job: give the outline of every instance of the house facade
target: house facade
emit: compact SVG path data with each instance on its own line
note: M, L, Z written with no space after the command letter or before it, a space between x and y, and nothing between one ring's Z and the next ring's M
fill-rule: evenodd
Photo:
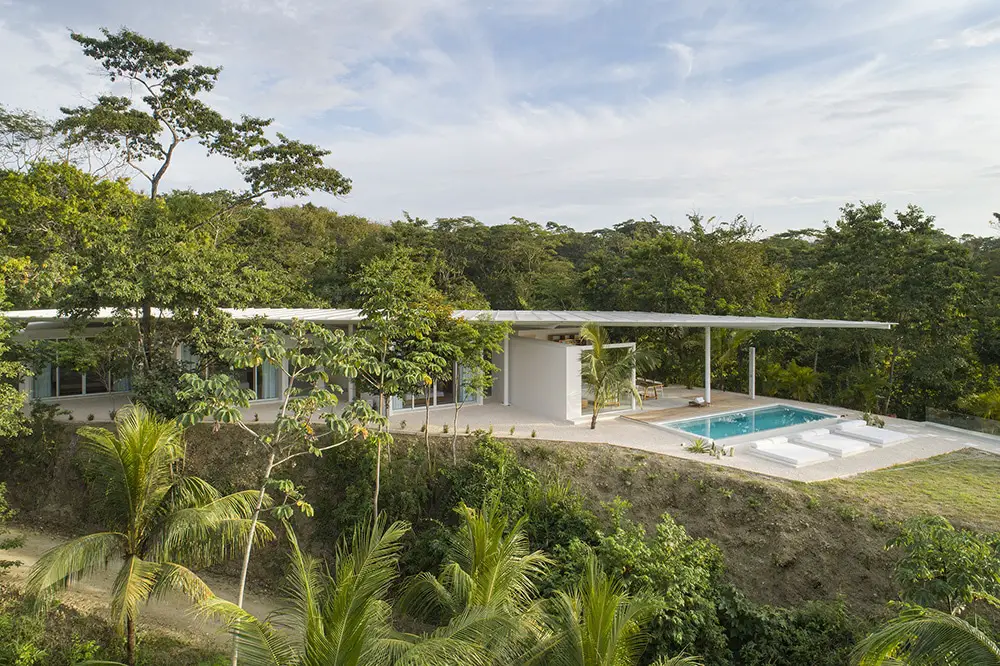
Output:
M389 415L424 409L429 398L431 409L454 408L455 403L513 406L556 422L578 423L589 419L590 394L583 381L582 362L588 348L580 339L580 328L589 322L617 329L679 327L705 330L705 364L704 401L711 403L711 328L766 330L789 328L838 328L887 329L892 325L884 322L758 317L738 317L640 312L492 310L455 310L453 317L509 323L513 330L492 360L497 367L491 391L485 396L468 394L463 390L462 367L455 365L449 377L435 381L427 398L425 394L393 396ZM58 356L37 368L34 376L24 379L20 388L30 399L57 405L76 420L105 420L131 400L129 377L94 371L80 372L60 364ZM22 340L64 340L106 327L115 313L105 308L79 332L54 310L8 311L4 316L23 327L19 335ZM306 320L353 334L364 317L358 309L252 308L226 310L237 321L260 319L275 322ZM241 385L257 395L245 415L248 420L273 420L286 386L288 369L265 366L236 372ZM347 401L374 398L347 377L334 377ZM625 413L638 407L630 396L625 396L605 409L606 415ZM197 360L183 343L174 349L178 362L194 364ZM611 347L634 348L635 342L621 342Z

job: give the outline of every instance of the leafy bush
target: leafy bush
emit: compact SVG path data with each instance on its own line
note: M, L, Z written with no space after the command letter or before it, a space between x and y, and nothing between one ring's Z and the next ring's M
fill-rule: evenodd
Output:
M691 539L683 526L677 524L669 514L663 514L654 537L648 537L645 528L625 517L631 505L620 499L608 506L612 519L613 529L609 534L598 533L598 544L592 548L576 539L565 549L556 549L565 561L563 577L578 576L590 552L595 553L604 569L621 576L630 593L648 592L662 606L649 628L650 640L646 656L651 659L685 652L700 655L709 663L725 663L729 660L726 638L715 609L716 591L723 564L721 553L715 545L704 539Z
M456 467L442 471L452 488L451 507L463 502L470 507L480 508L489 503L498 503L513 519L526 514L529 495L538 484L537 476L530 470L519 463L516 454L489 432L475 431L471 452L467 459Z
M867 633L869 627L859 618L851 614L842 600L831 602L810 602L799 608L787 609L757 604L749 600L734 587L725 586L720 591L717 603L718 616L725 628L734 663L744 666L842 666L850 661L848 657L856 642Z
M585 507L586 499L572 488L570 482L550 479L531 489L527 501L527 509L528 521L526 529L532 547L551 551L558 545L567 544L576 539L588 544L597 544L597 517Z
M982 592L995 596L1000 595L1000 585L996 577L996 571L1000 570L1000 537L980 535L972 531L956 529L941 515L910 519L903 524L900 534L889 543L889 547L903 552L894 570L894 579L901 589L901 596L906 601L952 613L960 612Z

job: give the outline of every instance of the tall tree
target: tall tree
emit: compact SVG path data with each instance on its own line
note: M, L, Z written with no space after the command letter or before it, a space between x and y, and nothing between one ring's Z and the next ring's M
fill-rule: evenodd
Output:
M359 341L339 330L333 331L314 323L296 320L287 325L254 323L246 327L230 347L221 352L222 359L237 369L278 373L281 390L280 403L273 422L265 427L250 427L243 416L257 396L254 391L242 388L232 375L223 373L203 378L191 373L182 377L181 397L192 404L182 420L189 425L211 417L215 422L234 424L248 434L262 458L259 488L250 518L251 533L266 528L260 523L270 490L276 490L284 496L284 501L273 509L275 517L284 520L290 519L296 508L310 516L312 511L301 490L291 480L273 478L276 472L305 455L320 456L326 451L366 436L368 423L375 422L382 428L385 421L363 400L356 401L337 411L343 389L332 380L337 377L354 378L361 356L353 344ZM236 606L242 608L254 540L248 540L244 546ZM326 426L325 431L317 431L317 420ZM234 649L233 664L238 657Z
M362 298L361 311L363 318L357 330L360 354L358 366L361 389L374 396L377 411L383 418L369 440L376 447L376 465L373 504L374 513L378 516L378 501L380 490L382 453L385 447L391 446L393 439L387 428L389 402L393 396L402 396L414 387L432 382L433 378L419 356L406 353L411 342L421 340L431 333L432 315L423 303L437 299L426 275L421 275L406 250L399 249L384 258L371 261L357 277L358 288Z
M136 664L136 631L140 603L172 591L180 592L196 603L212 596L206 584L190 569L223 561L249 540L261 541L274 537L268 529L252 531L250 521L257 495L251 490L223 496L202 478L175 475L175 466L180 460L181 429L177 423L161 419L140 407L123 411L116 422L117 434L101 428L80 428L86 468L101 490L98 496L107 530L65 542L42 555L29 573L26 591L30 596L46 597L95 572L118 568L111 592L112 621L125 633L128 666Z
M145 37L124 27L115 34L104 28L98 38L73 32L71 38L82 46L83 53L99 63L112 83L123 81L138 95L100 95L94 104L63 109L64 116L54 127L65 136L66 146L84 142L117 152L136 173L148 182L150 203L138 219L128 256L149 260L158 255L157 250L170 247L163 244L161 232L169 226L157 198L179 147L192 140L200 144L205 152L231 159L243 177L245 186L237 192L226 193L207 214L184 231L193 234L220 221L229 212L267 196L300 196L315 190L341 196L350 191L350 181L323 161L330 151L277 134L275 141L266 135L272 120L245 115L237 122L226 118L206 101L217 82L222 67L189 63L193 52ZM138 265L128 303L139 310L140 340L146 366L153 366L153 307L168 307L150 285L144 265ZM214 304L200 303L202 313Z

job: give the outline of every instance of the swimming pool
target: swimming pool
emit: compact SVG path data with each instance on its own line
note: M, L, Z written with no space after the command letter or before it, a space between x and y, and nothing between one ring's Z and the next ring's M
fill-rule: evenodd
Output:
M716 440L797 425L815 421L836 418L836 415L780 404L695 418L661 422L654 424L665 428L679 430L692 435Z

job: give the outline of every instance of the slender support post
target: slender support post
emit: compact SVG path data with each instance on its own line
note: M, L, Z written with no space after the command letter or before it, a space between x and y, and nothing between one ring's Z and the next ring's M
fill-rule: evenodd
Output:
M755 347L749 347L749 396L751 400L755 400L756 386L755 370L756 360Z
M348 402L352 402L355 400L356 390L355 380L352 378L348 378L348 385L347 389L348 397ZM354 335L354 324L348 324L347 331L348 335Z
M706 404L711 403L711 327L705 327L704 336L704 399Z
M633 390L636 386L637 376L637 372L635 363L633 362L631 373L631 379ZM634 391L631 395L631 409L634 411L637 407L637 403ZM634 343L631 346L633 353L636 347Z
M509 374L509 336L505 336L503 343L503 365L502 369L503 389L503 406L510 406L510 397L509 393L510 389Z

